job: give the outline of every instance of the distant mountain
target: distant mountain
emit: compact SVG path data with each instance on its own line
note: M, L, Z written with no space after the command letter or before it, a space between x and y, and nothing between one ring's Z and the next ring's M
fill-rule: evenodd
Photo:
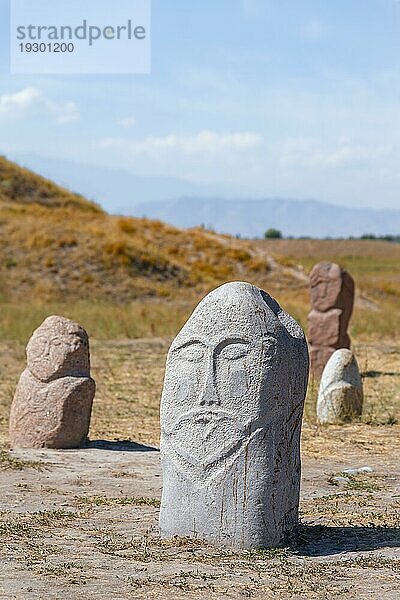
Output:
M109 213L132 216L155 218L179 227L189 227L202 224L217 231L245 237L261 237L266 229L273 227L279 229L286 236L338 237L359 236L366 233L379 235L400 233L400 211L349 208L312 200L298 200L282 198L253 199L245 189L234 189L227 185L202 185L171 177L140 176L125 170L81 164L72 161L29 154L14 153L11 157L19 164L27 167L69 189L97 202ZM231 200L233 192L237 198Z
M167 177L140 176L125 170L78 163L62 159L45 157L33 154L12 153L8 156L21 166L28 168L72 191L77 192L99 203L108 212L113 214L132 215L135 205L151 201L155 202L183 196L199 196L228 195L233 193L232 187L220 185L207 186L194 183L177 178ZM239 190L238 196L242 195Z
M158 219L178 227L190 227L200 225L214 229L218 232L247 237L261 237L268 228L277 228L286 236L337 237L359 236L368 233L377 235L392 234L400 234L400 211L350 208L311 200L297 200L281 198L249 199L230 200L218 198L182 197L178 199L166 202L139 204L134 208L134 215Z

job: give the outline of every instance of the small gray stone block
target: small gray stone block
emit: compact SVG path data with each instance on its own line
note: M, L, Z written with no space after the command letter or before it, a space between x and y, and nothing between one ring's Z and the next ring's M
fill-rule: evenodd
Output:
M373 473L374 471L373 467L367 466L362 466L364 467L354 468L348 468L343 470L342 472L348 475L355 475L367 473Z
M317 404L317 413L318 421L322 424L337 424L348 423L361 416L363 404L363 386L356 358L350 350L342 348L334 352L327 363L323 372L321 379Z
M346 486L349 482L349 480L347 477L339 476L334 476L332 479L332 481L339 485L340 484L346 484Z

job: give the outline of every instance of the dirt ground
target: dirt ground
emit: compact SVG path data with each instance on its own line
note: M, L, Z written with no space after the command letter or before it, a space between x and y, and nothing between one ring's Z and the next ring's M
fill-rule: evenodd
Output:
M287 548L269 551L235 552L207 545L197 540L178 539L166 542L158 539L157 521L162 483L158 449L158 407L168 340L156 339L121 342L92 343L93 374L98 386L88 447L77 451L9 451L7 444L7 419L13 390L24 363L23 346L0 342L0 556L0 598L15 599L101 599L194 598L215 599L244 598L327 599L334 598L394 600L400 598L400 428L398 424L400 403L400 346L378 342L355 346L363 376L366 396L363 421L350 426L318 428L315 424L315 384L311 381L305 414L302 443L303 473L301 500L301 527Z

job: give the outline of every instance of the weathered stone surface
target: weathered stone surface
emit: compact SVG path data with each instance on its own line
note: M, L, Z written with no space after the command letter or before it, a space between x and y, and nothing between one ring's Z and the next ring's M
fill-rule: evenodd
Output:
M85 330L76 323L62 317L53 316L46 319L42 325L35 331L27 346L27 368L22 374L12 403L10 417L10 443L13 448L38 448L42 447L55 448L72 448L80 446L86 439L89 429L92 404L95 392L95 384L90 374L89 341Z
M350 318L354 302L354 281L350 275L338 265L334 263L324 261L315 265L310 275L311 297L313 308L321 312L325 312L333 308L345 309Z
M280 544L297 523L300 474L299 445L302 415L308 375L308 352L303 332L296 322L266 293L247 283L235 282L217 288L203 299L175 339L169 351L161 407L161 452L164 483L160 516L160 528L162 537L192 536L234 547L244 548L271 547Z
M317 416L320 423L325 424L339 424L349 422L361 416L363 403L363 386L357 362L352 352L348 349L338 349L331 357L327 363L322 375L317 405Z
M312 309L308 317L308 338L310 346L311 368L313 375L320 376L328 359L337 348L350 348L350 341L347 330L353 309L354 301L354 282L350 275L337 264L326 262L321 262L314 267L310 276L310 288Z
M340 347L345 347L341 344L348 342L345 338L346 330L343 326L343 311L340 309L333 309L324 313L314 310L308 315L309 335L309 339L316 340L324 340L324 346L330 346L334 349L339 343Z
M43 323L33 334L27 345L27 367L34 376L41 381L46 382L68 375L78 377L90 377L89 342L86 331L78 324L64 317L50 316Z
M340 298L342 290L342 270L338 264L327 262L322 262L315 265L310 275L311 295L311 299L314 309L323 312L335 307L341 308L340 303Z
M336 350L334 347L326 346L314 346L310 345L309 347L310 365L312 365L312 373L316 376L321 375L323 371L325 366L330 358Z

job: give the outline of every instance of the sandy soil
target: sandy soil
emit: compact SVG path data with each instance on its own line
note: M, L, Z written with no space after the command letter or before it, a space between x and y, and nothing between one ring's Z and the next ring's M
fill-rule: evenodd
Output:
M161 542L158 538L158 509L162 484L158 450L130 443L92 442L87 449L76 451L15 451L10 454L15 468L3 471L0 478L1 598L29 599L94 598L119 600L133 598L330 598L335 597L397 599L400 594L400 467L397 454L357 452L333 459L304 459L301 511L302 525L292 547L273 551L235 553L210 547L198 541L180 540ZM371 467L374 472L334 478L346 468Z
M90 597L113 600L158 598L175 599L283 598L304 600L332 598L397 600L400 596L400 426L395 423L399 413L399 347L373 343L358 349L359 362L364 374L366 400L363 422L343 427L316 428L313 414L314 392L310 386L302 440L303 474L300 529L289 547L273 551L237 552L208 546L200 541L180 539L164 542L158 539L158 510L162 485L158 451L154 448L158 439L158 403L168 342L164 340L142 340L137 342L92 344L93 370L98 386L91 430L92 441L87 448L76 451L7 451L7 421L12 392L24 363L23 348L9 344L0 345L2 370L0 382L0 522L0 599L81 599ZM368 473L343 474L347 468L371 467Z

